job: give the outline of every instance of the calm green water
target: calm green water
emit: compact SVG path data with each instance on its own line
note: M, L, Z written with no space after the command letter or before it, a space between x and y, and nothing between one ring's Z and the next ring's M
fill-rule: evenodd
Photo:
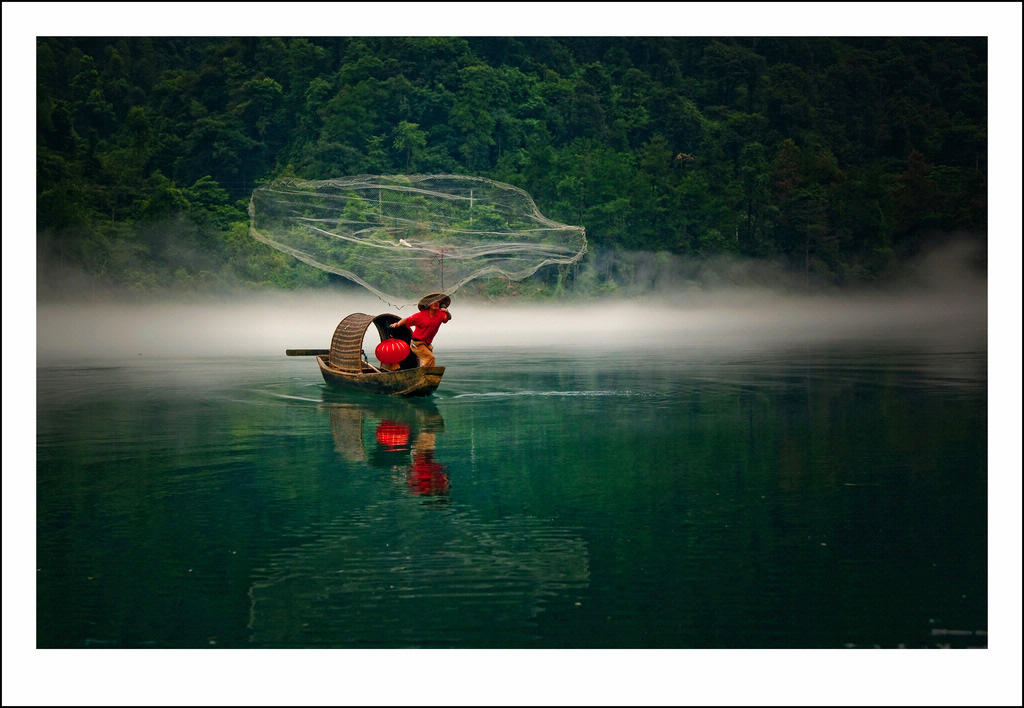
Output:
M41 648L701 648L986 647L988 630L986 353L849 345L795 350L669 353L612 351L586 355L542 349L438 350L448 371L436 396L418 401L331 395L311 359L271 356L106 362L37 368L37 646Z

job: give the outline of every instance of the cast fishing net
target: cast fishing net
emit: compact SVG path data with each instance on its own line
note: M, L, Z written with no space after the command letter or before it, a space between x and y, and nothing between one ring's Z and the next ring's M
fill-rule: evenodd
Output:
M313 266L357 282L387 302L414 302L427 292L453 293L473 279L492 276L521 281L546 265L576 263L586 252L585 228L557 223L541 214L528 193L511 185L477 177L446 175L360 176L316 181L282 179L256 189L249 204L250 232L256 239Z

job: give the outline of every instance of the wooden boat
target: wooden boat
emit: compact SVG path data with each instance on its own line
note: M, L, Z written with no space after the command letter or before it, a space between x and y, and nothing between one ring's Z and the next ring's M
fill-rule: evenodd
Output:
M286 354L293 356L315 355L322 375L327 384L336 389L392 396L418 397L431 395L439 385L446 367L420 367L418 358L412 353L399 363L396 371L379 368L369 363L362 348L363 338L370 325L375 326L382 342L391 338L401 339L407 343L411 341L411 330L405 326L391 329L390 325L400 320L399 316L389 313L372 316L361 313L353 313L344 318L335 330L329 350L287 350Z

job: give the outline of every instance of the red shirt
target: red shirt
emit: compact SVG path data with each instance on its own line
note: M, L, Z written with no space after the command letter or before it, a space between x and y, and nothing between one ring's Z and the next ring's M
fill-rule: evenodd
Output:
M430 310L428 309L416 313L406 318L406 325L414 326L412 338L430 344L437 333L441 325L450 319L450 315L446 312L442 313L439 309L437 316L432 316Z

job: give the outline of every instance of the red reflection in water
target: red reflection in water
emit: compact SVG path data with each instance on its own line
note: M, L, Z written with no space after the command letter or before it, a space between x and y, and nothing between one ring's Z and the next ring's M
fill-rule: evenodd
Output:
M376 432L376 438L378 443L387 448L396 448L408 446L410 435L410 426L390 420L383 420L378 426Z
M444 466L434 460L434 449L427 449L413 454L413 463L408 470L408 483L410 490L413 494L425 496L439 496L448 494L450 490L450 482Z

